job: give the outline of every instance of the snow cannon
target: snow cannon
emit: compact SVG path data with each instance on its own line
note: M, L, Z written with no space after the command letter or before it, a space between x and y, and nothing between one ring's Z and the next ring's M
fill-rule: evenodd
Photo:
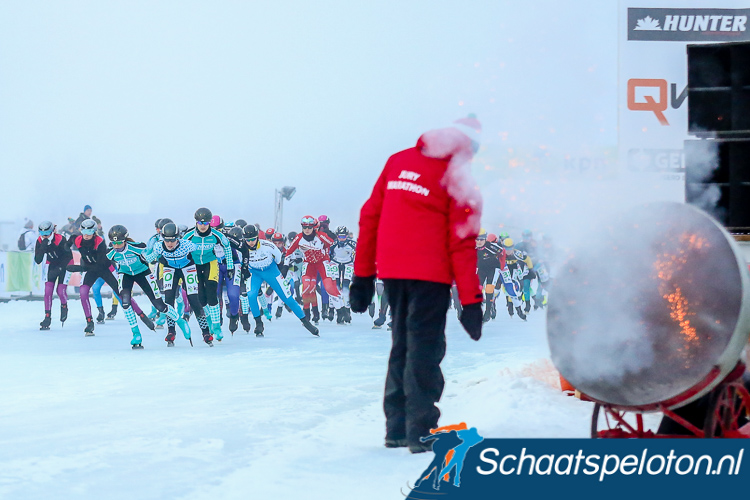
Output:
M643 430L642 413L660 411L702 438L711 426L711 433L727 435L738 430L737 421L717 430L718 412L735 413L741 405L745 410L750 397L740 381L746 367L740 358L750 335L750 273L739 248L728 232L708 214L690 205L668 202L659 202L640 206L607 220L595 241L587 240L585 247L572 251L550 293L547 317L547 334L552 360L563 378L596 404L591 435L597 437L597 416L601 408L606 409L609 435L598 433L598 437L648 437L651 432ZM713 406L707 411L706 425L703 429L679 416L675 410L707 397ZM628 423L623 415L627 412L637 412L636 423ZM722 415L726 422L733 416Z

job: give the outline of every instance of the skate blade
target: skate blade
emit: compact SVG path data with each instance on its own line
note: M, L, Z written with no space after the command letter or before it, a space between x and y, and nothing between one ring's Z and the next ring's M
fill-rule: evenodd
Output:
M193 345L192 338L191 338L189 339L188 339L190 343L191 347L193 347Z
M135 344L137 345L132 345L132 349L134 350L143 349L145 348L140 344Z
M174 346L174 342L167 342L167 347L172 347Z

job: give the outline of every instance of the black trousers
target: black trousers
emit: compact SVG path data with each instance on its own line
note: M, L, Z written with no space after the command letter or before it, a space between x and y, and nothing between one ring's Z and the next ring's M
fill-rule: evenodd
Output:
M410 444L419 444L419 438L428 435L430 429L437 427L441 411L434 405L440 400L444 387L444 380L440 365L446 350L445 328L450 296L450 285L426 281L412 280L383 279L392 315L392 346L388 366L384 397L384 410L386 418L386 437L390 439L407 439Z
M163 313L167 311L167 307L161 298L157 299L147 278L151 273L150 269L135 275L123 274L122 279L122 288L120 296L123 309L127 309L131 306L132 296L132 290L134 283L137 283L149 299L153 305L159 312Z

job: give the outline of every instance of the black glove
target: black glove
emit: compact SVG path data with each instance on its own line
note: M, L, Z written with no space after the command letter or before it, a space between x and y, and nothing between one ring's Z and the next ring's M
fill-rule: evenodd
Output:
M233 269L228 269L227 272L227 277L229 281L233 281L234 280L234 276L235 270Z
M460 321L465 330L473 340L478 341L481 337L482 331L482 320L483 314L481 306L481 303L477 303L464 306L461 314Z
M83 272L84 270L83 266L81 265L69 264L66 269L67 271L72 273L77 272Z
M349 296L351 310L356 313L364 313L372 301L375 291L375 276L365 277L361 277L354 275L350 285Z

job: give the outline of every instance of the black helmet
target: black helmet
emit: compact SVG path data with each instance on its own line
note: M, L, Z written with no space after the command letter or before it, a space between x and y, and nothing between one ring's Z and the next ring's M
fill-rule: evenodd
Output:
M169 218L164 218L160 219L157 226L160 230L163 229L164 226L169 223L173 223L173 221Z
M55 227L53 223L49 221L43 221L43 222L39 224L38 229L39 234L42 236L46 236L52 234L52 232L54 232Z
M97 226L96 222L91 219L86 219L81 223L80 227L82 234L88 235L92 235L96 232Z
M209 224L213 216L212 211L207 208L203 207L196 210L194 217L197 222L201 222L205 224Z
M161 229L162 225L160 225L160 223L162 219L157 219L155 222L154 227L157 229Z
M248 223L243 229L243 236L245 240L253 239L258 237L258 229L253 225L249 225Z
M188 232L189 228L185 225L182 224L177 226L178 230L178 234L180 238L182 237Z
M233 243L238 246L240 246L243 240L244 236L244 232L242 228L235 226L230 229L226 237Z
M165 225L162 229L162 239L165 241L173 241L177 240L180 236L179 231L177 227L174 223L170 222Z
M112 243L125 242L129 235L128 231L126 227L122 225L115 225L110 229L108 233L108 237Z
M292 231L288 233L287 238L288 236L288 241L290 241L290 242L295 239L298 233Z
M239 227L244 228L246 225L247 227L247 222L243 219L237 219L234 224Z
M345 226L339 226L336 231L336 234L339 235L343 235L348 236L349 231L347 230L349 229Z

